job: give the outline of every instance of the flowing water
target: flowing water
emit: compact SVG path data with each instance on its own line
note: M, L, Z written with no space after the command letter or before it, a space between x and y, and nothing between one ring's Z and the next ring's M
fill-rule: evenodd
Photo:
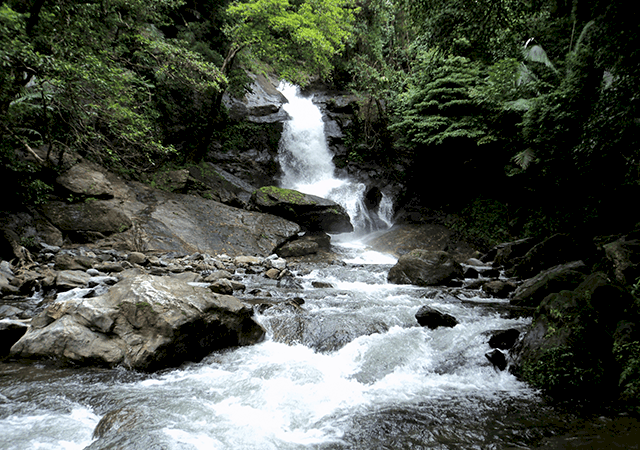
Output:
M420 288L386 283L386 275L396 258L370 250L363 239L342 239L334 245L344 264L294 266L295 282L283 285L258 275L246 275L247 292L258 289L284 302L268 309L257 308L257 319L269 333L264 343L213 353L202 361L151 375L120 369L63 369L42 365L0 364L0 450L139 449L175 450L200 449L260 450L269 449L428 449L637 448L639 423L630 417L584 417L551 405L537 392L508 373L495 370L485 358L489 330L526 327L530 319L510 316L503 307L507 300L486 299L481 292L464 289ZM418 326L414 316L419 306L429 304L455 316L460 323L455 327L432 330ZM305 299L300 308L285 300L293 297ZM284 184L300 187L304 183L285 177ZM307 181L335 183L328 175Z

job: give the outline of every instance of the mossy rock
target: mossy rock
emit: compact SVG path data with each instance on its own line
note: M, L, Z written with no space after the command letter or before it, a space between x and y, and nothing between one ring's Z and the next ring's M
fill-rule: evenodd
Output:
M251 200L253 207L261 212L276 215L299 224L305 231L323 231L329 233L336 233L353 232L353 227L348 214L344 208L337 203L327 199L290 189L285 189L273 186L265 186L253 192Z

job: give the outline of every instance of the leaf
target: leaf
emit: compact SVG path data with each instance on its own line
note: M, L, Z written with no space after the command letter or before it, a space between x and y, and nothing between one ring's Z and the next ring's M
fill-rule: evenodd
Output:
M542 63L551 69L555 72L557 72L555 67L548 57L546 51L540 45L536 44L528 47L526 43L522 51L523 57L526 61L537 62Z
M512 156L512 161L518 165L518 166L524 170L526 170L531 163L535 161L535 153L533 149L528 148L518 153L513 157Z

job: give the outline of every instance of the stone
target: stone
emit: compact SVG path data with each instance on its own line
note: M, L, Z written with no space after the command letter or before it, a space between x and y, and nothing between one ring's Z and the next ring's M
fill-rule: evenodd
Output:
M259 211L279 216L299 224L303 229L311 231L323 231L329 233L341 233L352 232L354 229L349 216L344 207L330 200L289 189L284 189L272 186L266 186L255 191L252 195L251 201L253 206Z
M509 329L505 330L496 330L492 332L492 336L489 340L489 347L496 349L508 350L513 347L520 335L520 332L516 329Z
M536 307L547 295L564 290L571 290L577 287L586 277L584 273L587 269L586 265L581 261L575 261L570 263L556 266L542 272L530 279L526 280L515 290L511 299L510 303L514 305L532 307Z
M511 351L513 362L512 371L518 376L558 398L588 398L594 389L598 389L600 397L614 394L618 387L620 366L616 362L612 352L617 325L628 316L627 311L634 302L633 297L613 284L604 272L591 273L576 289L549 294L540 304L534 313L532 325ZM579 373L580 377L571 376Z
M51 223L61 230L68 233L78 232L82 233L89 232L96 232L103 235L122 232L130 228L132 225L130 218L123 212L121 206L117 201L109 200L101 200L96 200L77 203L68 203L57 201L50 201L43 205L42 210Z
M249 256L241 255L242 256L237 256L234 260L235 264L237 265L244 266L259 265L263 263L263 258L253 256Z
M212 292L225 295L229 295L233 294L234 289L232 283L227 279L221 278L214 282L209 286Z
M113 187L105 175L100 170L97 166L87 162L81 162L73 166L57 178L56 182L73 193L81 196L101 198L111 198L115 195Z
M543 271L553 267L575 261L583 260L588 257L591 250L595 251L595 246L589 242L583 242L567 234L556 234L535 245L522 257L515 260L512 259L513 267L507 270L507 275L522 278L529 278Z
M205 277L203 281L208 283L212 283L220 279L230 279L234 276L229 271L223 270L217 270Z
M152 371L177 366L187 361L198 361L214 350L241 345L250 345L263 339L266 331L252 319L253 310L232 296L215 294L208 289L168 277L157 277L149 275L133 275L118 283L101 296L91 298L75 299L54 303L33 319L31 328L11 349L11 357L33 359L56 359L62 362L112 367L121 366L137 370Z
M65 290L73 289L74 288L87 286L90 281L92 277L84 271L72 270L64 270L58 272L55 280L55 284L58 289Z
M483 291L487 293L493 297L500 298L507 298L509 294L515 290L516 286L513 282L497 280L493 280L486 283L482 286Z
M435 329L441 327L455 327L458 323L457 319L450 314L444 313L426 305L419 308L415 316L420 326L427 327L431 329Z
M461 278L463 274L462 266L457 262L447 253L443 251L433 251L417 249L400 257L397 262L390 270L387 277L389 282L395 284L411 284L422 286L445 285L456 278Z
M54 268L57 270L83 270L90 269L95 261L89 257L81 256L74 255L66 253L59 253L55 255L54 262Z
M280 270L273 268L271 268L265 272L265 276L271 279L278 279L280 275Z
M135 264L144 265L147 261L147 257L143 253L137 252L131 252L128 256L127 261L128 261L133 264Z
M640 241L635 239L627 239L627 237L622 238L604 245L605 256L617 281L623 284L633 284L640 276Z
M323 289L333 288L334 287L331 283L319 281L314 281L313 280L312 285L314 288Z
M302 238L285 244L283 246L276 250L278 254L283 257L296 257L314 254L318 253L319 249L318 243L312 240Z
M507 366L507 360L505 354L498 349L492 351L485 354L485 356L491 363L496 368L501 371L505 370Z
M12 346L28 331L28 325L22 321L16 320L4 319L0 321L0 358L8 355Z

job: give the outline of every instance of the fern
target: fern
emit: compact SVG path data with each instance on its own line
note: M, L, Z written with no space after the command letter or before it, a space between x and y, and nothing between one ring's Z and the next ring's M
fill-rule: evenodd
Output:
M518 153L512 157L512 161L516 164L523 170L527 169L531 163L535 161L535 153L533 149L528 148Z

